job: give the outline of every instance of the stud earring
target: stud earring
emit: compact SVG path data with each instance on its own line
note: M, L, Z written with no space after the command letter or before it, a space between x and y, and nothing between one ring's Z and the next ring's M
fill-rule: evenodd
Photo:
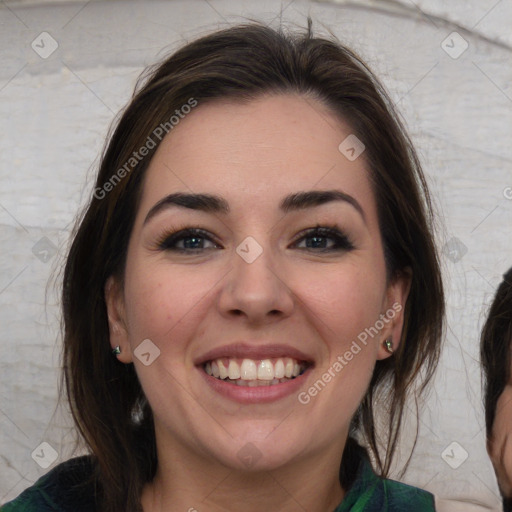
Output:
M121 349L120 346L116 346L112 351L112 354L116 356L120 354L121 353Z
M393 352L393 343L391 338L389 338L385 340L384 343L385 346L387 351L392 354Z

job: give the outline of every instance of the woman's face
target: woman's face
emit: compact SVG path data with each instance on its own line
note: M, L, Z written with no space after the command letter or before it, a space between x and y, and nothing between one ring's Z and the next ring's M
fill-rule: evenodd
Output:
M391 335L396 349L409 282L403 277L388 284L375 202L363 155L350 160L337 148L352 132L317 101L297 95L273 95L244 104L218 101L198 106L163 140L148 168L129 245L123 289L111 278L106 287L112 346L121 345L121 362L132 362L154 414L157 443L203 461L219 461L227 467L272 469L326 452L341 454L350 422L369 385L376 360L390 356L382 342ZM216 200L176 199L176 193L215 196ZM323 195L303 196L314 191L336 191L339 195ZM177 234L185 228L202 231Z

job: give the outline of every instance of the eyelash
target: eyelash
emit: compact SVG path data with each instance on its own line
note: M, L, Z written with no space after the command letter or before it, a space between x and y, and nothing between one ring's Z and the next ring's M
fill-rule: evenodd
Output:
M302 231L294 243L295 244L307 238L331 238L335 241L334 247L316 249L314 248L299 248L302 250L324 253L346 251L350 251L355 248L349 237L335 225L316 226ZM195 238L206 239L215 243L215 241L209 236L207 231L199 228L186 228L171 233L167 232L157 241L157 245L158 249L171 251L186 254L198 254L198 250L201 251L210 249L197 248L199 249L181 248L174 247L177 242L187 238Z

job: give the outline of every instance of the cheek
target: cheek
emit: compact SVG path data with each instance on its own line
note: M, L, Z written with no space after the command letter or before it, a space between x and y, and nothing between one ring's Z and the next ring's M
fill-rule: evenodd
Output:
M169 340L178 341L187 338L186 333L197 321L197 314L201 309L202 303L208 300L208 292L213 289L215 281L211 272L207 274L198 270L185 269L167 262L159 262L154 264L142 261L127 267L126 297L129 334L133 345L137 340L147 338L154 339L158 346L167 350L179 344L174 342L170 344Z
M347 414L352 415L362 399L371 379L376 361L379 337L373 330L379 317L385 288L384 281L381 275L367 267L345 264L328 271L302 274L301 278L296 280L297 295L306 306L305 311L323 343L326 350L326 357L322 364L322 381L328 383L321 392L323 403L333 407L333 419L337 418L336 424L345 421ZM317 389L307 389L306 392L312 396L318 393ZM323 389L321 382L318 389Z
M179 317L179 312L176 308L176 300L165 285L159 279L157 275L151 273L131 274L130 284L127 288L127 313L129 325L129 332L132 342L139 338L146 338L157 339L161 333L164 326L170 327Z
M307 305L309 310L327 327L326 338L343 348L345 342L354 338L366 328L374 325L381 311L385 288L382 276L368 268L347 263L321 272L304 273L295 280L297 293Z

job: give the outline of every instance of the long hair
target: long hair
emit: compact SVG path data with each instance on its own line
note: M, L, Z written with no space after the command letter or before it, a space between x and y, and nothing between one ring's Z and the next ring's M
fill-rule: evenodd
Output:
M408 393L414 382L419 382L418 393L422 392L432 376L438 361L444 320L444 296L438 257L433 239L434 216L428 189L418 157L385 90L360 58L334 38L313 37L310 18L305 33L292 34L256 23L249 23L214 32L187 44L147 71L138 83L131 100L118 120L103 151L94 191L82 217L77 222L64 271L63 290L63 382L74 420L96 463L95 481L98 502L105 511L140 510L140 495L144 484L153 478L157 465L152 414L132 365L122 364L111 356L104 289L108 276L123 277L128 243L140 199L143 176L160 141L154 133L170 132L183 106L227 99L248 102L264 94L297 93L324 103L365 145L365 158L377 205L388 278L392 279L407 266L412 270L412 284L404 312L404 326L400 344L393 357L377 362L368 391L353 420L352 426L363 435L382 476L388 474L399 435ZM384 456L379 451L380 435L375 421L379 408L388 414Z

